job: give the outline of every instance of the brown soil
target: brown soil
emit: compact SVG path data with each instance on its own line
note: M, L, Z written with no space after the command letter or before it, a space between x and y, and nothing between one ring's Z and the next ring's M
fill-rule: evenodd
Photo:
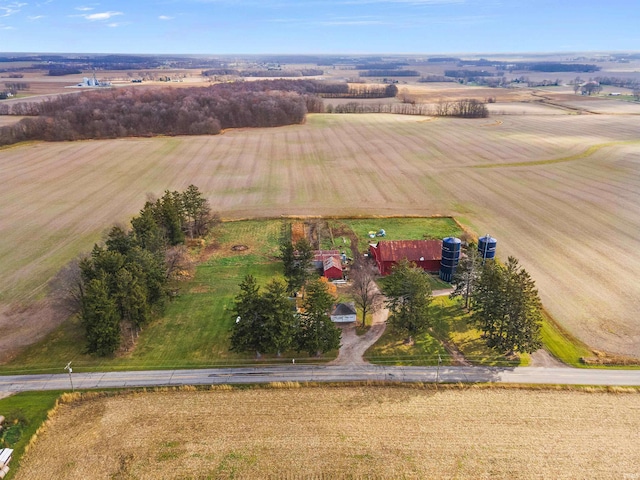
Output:
M0 363L8 362L13 358L25 347L42 339L51 331L61 324L68 316L66 312L54 306L52 301L44 300L25 306L15 304L8 306L0 306Z

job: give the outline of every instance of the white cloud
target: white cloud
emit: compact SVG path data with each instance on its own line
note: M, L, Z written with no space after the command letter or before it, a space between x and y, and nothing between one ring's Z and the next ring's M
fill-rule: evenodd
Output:
M76 7L75 10L82 11L89 11L94 10L94 7L88 6L79 6L81 7Z
M19 12L23 6L28 5L25 3L11 2L0 6L0 17L7 17L15 14Z
M165 21L172 20L176 17L173 17L165 15L160 15L157 19Z
M81 16L90 21L101 21L108 20L113 17L116 16L123 15L123 13L121 12L110 11L106 12L96 13L91 14L87 14L81 15Z
M36 16L28 16L27 18L32 21L33 21L44 18L46 17L43 15L38 15Z

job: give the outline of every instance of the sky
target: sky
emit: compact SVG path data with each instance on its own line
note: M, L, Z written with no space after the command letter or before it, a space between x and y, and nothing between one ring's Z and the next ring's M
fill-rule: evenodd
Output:
M640 51L640 6L637 0L364 0L143 0L88 2L65 0L0 0L0 52L187 54L374 54L560 52Z

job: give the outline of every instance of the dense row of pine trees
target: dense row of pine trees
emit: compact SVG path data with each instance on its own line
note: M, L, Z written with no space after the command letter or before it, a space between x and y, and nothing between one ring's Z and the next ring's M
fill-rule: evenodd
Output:
M138 216L132 218L130 230L120 226L112 226L103 245L95 245L90 255L80 260L76 275L66 275L65 295L72 297L86 331L87 351L103 356L114 353L120 346L125 329L133 336L156 315L162 311L169 294L169 283L184 262L180 247L186 237L204 236L218 219L211 212L208 202L194 185L183 192L167 192L155 201L148 201Z

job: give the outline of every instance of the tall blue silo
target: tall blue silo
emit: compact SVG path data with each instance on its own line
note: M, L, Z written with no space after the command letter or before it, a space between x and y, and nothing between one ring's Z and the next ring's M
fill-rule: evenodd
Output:
M459 262L461 247L461 240L454 237L448 237L443 239L442 248L441 265L439 275L441 279L447 282L451 282L454 273Z
M497 239L493 238L488 234L485 236L479 238L478 243L478 252L484 263L485 260L493 260L495 257L496 248L497 244Z

